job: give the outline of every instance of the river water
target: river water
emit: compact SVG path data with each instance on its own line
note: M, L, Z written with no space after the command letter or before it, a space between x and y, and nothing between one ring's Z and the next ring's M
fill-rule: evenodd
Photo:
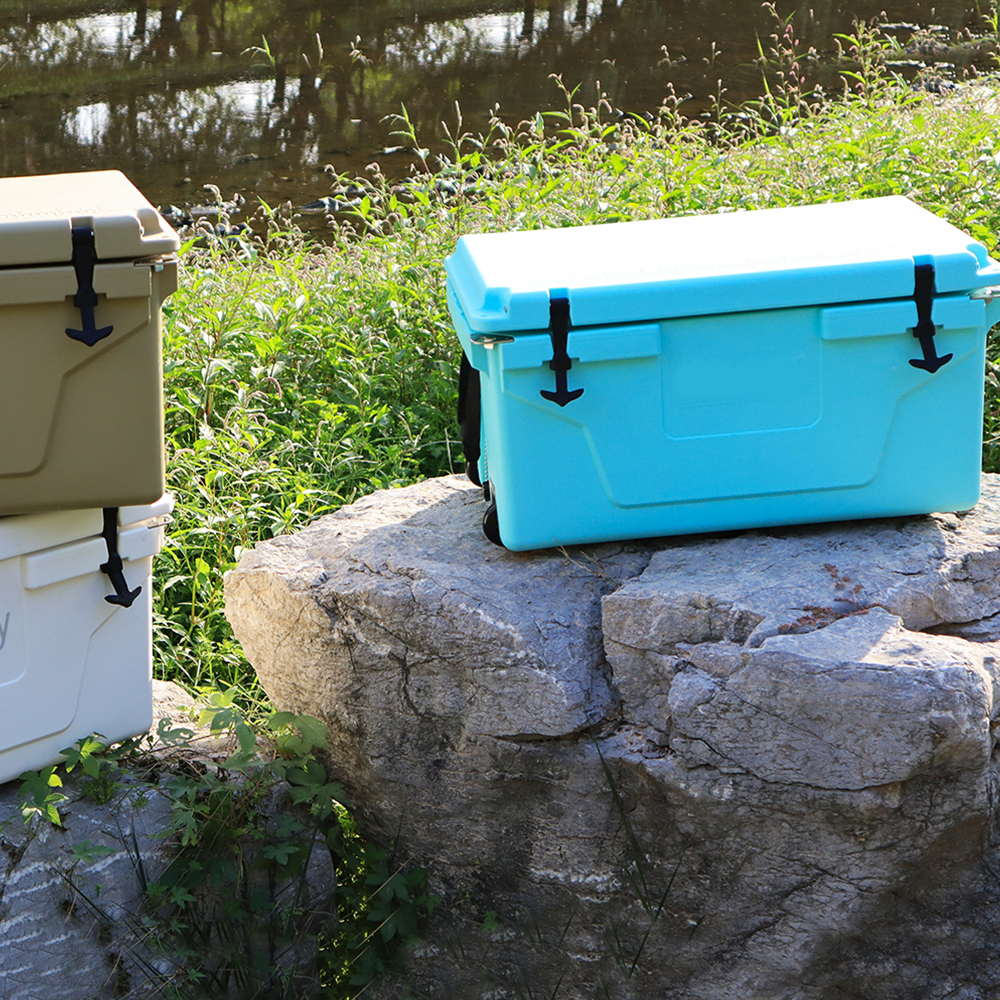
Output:
M584 105L593 105L602 91L614 107L634 112L657 109L671 84L690 97L692 115L706 107L723 79L729 101L751 98L761 89L757 44L774 31L775 17L751 0L446 0L164 0L3 0L0 4L0 175L116 168L124 170L155 205L204 201L202 185L210 182L249 199L296 206L330 193L330 171L356 173L376 159L388 175L405 173L410 162L385 119L405 106L421 140L434 148L444 120L454 128L458 103L467 129L483 130L494 107L509 123L562 102L550 75L557 72ZM942 38L982 24L977 3L857 0L851 5L820 0L815 5L778 3L778 17L789 18L798 39L825 54L833 50L833 33L850 31L854 18L870 19L884 11L888 22L937 27Z

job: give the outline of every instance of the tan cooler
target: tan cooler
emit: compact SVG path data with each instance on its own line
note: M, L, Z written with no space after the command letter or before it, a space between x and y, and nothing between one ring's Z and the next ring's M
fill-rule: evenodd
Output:
M0 515L63 509L86 509L154 503L164 492L161 303L176 287L177 235L128 179L118 170L0 179Z

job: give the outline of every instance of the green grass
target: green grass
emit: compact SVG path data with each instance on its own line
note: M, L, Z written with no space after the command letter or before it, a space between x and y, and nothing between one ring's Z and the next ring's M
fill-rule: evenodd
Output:
M459 454L453 444L453 352L445 313L438 294L437 262L414 231L407 242L392 240L392 253L377 241L342 239L332 248L308 247L298 241L240 251L187 251L183 258L181 289L166 305L165 352L169 486L177 498L176 520L158 567L158 658L164 675L192 687L221 683L253 687L252 675L233 641L223 614L222 575L247 545L299 526L366 493L448 471Z
M266 701L223 616L222 576L254 542L294 529L373 490L462 469L454 416L457 346L445 308L443 260L465 232L577 225L903 194L962 228L1000 257L1000 90L995 79L964 88L945 99L912 90L881 69L886 44L871 32L842 42L855 58L845 93L833 101L811 93L794 73L794 51L769 54L769 92L754 108L719 109L714 121L686 121L672 99L653 116L623 115L600 100L589 108L563 88L566 108L513 126L496 120L488 137L468 135L454 122L450 159L438 165L459 191L445 199L427 174L400 188L375 173L372 192L351 224L331 229L329 245L315 245L269 216L269 235L259 241L205 249L189 246L182 256L181 288L167 304L165 341L169 487L177 499L176 519L157 565L157 672L190 688L236 685L249 709L263 713ZM996 379L997 333L992 336L987 384L984 469L1000 471L1000 389ZM330 983L344 983L344 955L330 956ZM403 112L398 124L404 142L419 148ZM348 986L330 985L329 997L352 996Z

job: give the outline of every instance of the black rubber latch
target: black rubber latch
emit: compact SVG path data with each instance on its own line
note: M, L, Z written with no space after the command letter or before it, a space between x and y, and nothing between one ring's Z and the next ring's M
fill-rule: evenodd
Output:
M584 393L583 389L568 391L566 374L572 367L567 351L568 331L570 322L568 298L555 297L550 299L550 335L553 348L553 357L549 362L549 367L555 374L556 391L540 390L540 395L545 399L556 402L561 407L578 398Z
M117 549L118 533L118 508L104 508L102 536L107 546L108 560L100 566L100 571L108 576L116 593L105 597L106 602L126 608L130 608L141 592L141 586L130 590L125 579L123 571L123 562Z
M91 347L113 332L113 325L97 329L93 312L99 300L93 287L94 265L96 259L95 237L93 227L72 227L72 262L77 279L78 289L74 297L74 305L80 309L82 330L66 328L65 332L71 338Z
M917 306L918 322L912 333L919 340L923 354L922 358L909 360L911 366L934 373L954 357L950 353L940 358L937 354L934 338L936 328L931 318L935 288L935 269L932 263L920 263L915 265L915 288L914 297Z

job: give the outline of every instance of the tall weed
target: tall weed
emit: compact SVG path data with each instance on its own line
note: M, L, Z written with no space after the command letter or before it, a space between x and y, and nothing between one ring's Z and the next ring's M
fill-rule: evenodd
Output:
M459 456L452 441L453 351L440 293L437 262L414 232L390 242L358 240L345 232L327 248L295 242L281 248L244 244L200 250L190 246L183 255L181 288L165 307L165 375L169 484L177 499L176 519L158 566L158 650L162 672L192 687L219 683L253 685L252 676L233 641L223 614L222 574L234 565L241 551L257 541L293 529L368 492L451 471Z

